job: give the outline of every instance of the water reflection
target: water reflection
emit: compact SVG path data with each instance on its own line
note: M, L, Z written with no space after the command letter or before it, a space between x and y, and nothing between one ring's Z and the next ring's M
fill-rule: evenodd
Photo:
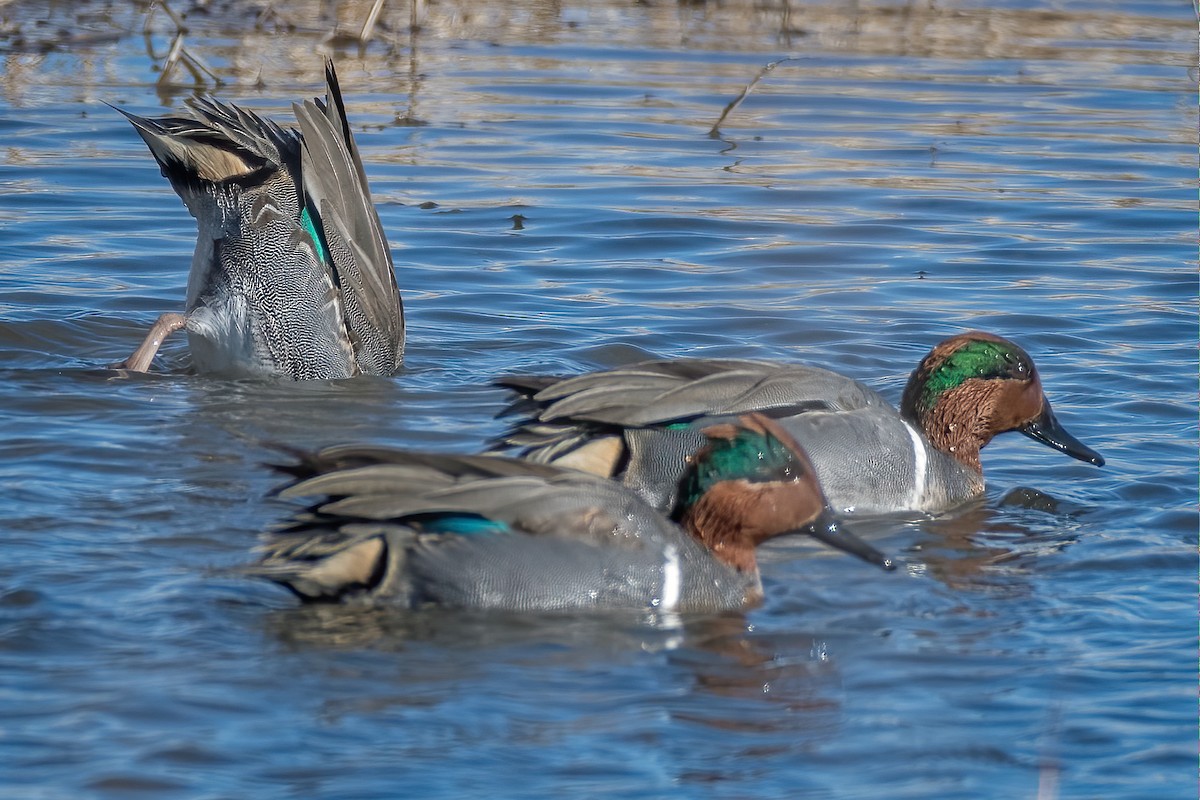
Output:
M922 527L926 534L919 546L919 558L929 575L952 589L984 591L1018 599L1033 592L1030 579L1039 563L1065 550L1079 541L1081 524L1077 517L1083 510L1034 489L1020 488L1007 493L997 507L979 504L952 514L931 519Z
M674 711L677 717L724 730L776 731L781 727L809 728L811 721L789 718L790 713L827 714L837 709L839 704L834 691L840 681L838 665L828 658L820 638L800 632L749 633L745 616L731 615L693 622L688 628L687 647L675 648L670 655L671 662L691 676L694 691L709 699ZM736 701L737 714L730 714L731 704L718 702L719 698ZM747 714L746 702L758 705L758 713Z
M519 696L528 681L535 681L541 702L556 709L553 726L595 731L589 695L612 696L601 703L605 714L619 713L626 719L654 719L662 714L700 736L703 729L734 736L727 743L731 760L741 754L759 760L772 754L789 752L837 731L841 689L840 668L814 636L800 633L752 634L744 615L735 614L653 623L640 614L608 613L589 615L515 615L435 609L413 612L398 609L311 605L276 610L264 617L265 632L287 652L301 655L327 649L374 659L366 653L404 654L402 678L388 688L372 687L367 698L348 697L324 705L329 713L380 714L394 708L460 703L473 685L498 685L506 674L519 682L505 691ZM638 670L638 683L621 684L620 675L627 669ZM526 719L530 712L520 701L512 700Z
M662 652L679 646L682 628L677 620L655 620L640 612L605 611L592 614L527 614L432 608L413 611L397 607L324 604L295 605L290 595L275 594L291 607L274 610L263 621L268 634L291 647L343 650L368 648L383 651L403 650L415 642L479 654L510 649L520 653L529 645L570 648L581 647L585 651L611 653L631 651Z

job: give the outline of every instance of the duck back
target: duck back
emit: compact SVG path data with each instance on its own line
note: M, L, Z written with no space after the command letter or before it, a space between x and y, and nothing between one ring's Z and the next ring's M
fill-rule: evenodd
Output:
M526 394L512 406L514 413L527 416L497 444L519 449L525 459L573 466L619 479L654 506L667 511L675 505L677 485L690 457L703 445L702 427L733 420L739 414L754 410L777 420L808 452L832 508L847 513L941 510L977 495L982 489L981 478L932 446L878 392L855 380L823 368L764 361L681 359L646 362L558 381L539 379L505 379L501 384ZM619 442L619 447L599 448L597 441Z
M353 349L345 333L346 322L333 278L302 225L302 211L294 176L285 168L278 167L255 186L217 185L188 204L198 222L197 246L189 276L186 306L189 344L196 370L208 374L264 376L283 375L296 380L349 377L358 371Z

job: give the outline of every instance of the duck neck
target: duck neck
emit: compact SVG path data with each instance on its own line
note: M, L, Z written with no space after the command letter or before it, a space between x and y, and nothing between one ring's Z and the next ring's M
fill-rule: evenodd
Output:
M924 410L906 406L902 411L904 417L915 424L924 434L932 446L977 473L982 474L980 451L991 439L994 434L988 422L988 409L992 407L994 382L969 381L940 395L932 407Z
M768 538L754 522L755 508L759 503L759 493L754 485L744 481L725 481L713 486L693 503L683 508L679 515L679 524L695 538L707 547L719 561L742 573L757 573L757 563L755 551L757 544Z

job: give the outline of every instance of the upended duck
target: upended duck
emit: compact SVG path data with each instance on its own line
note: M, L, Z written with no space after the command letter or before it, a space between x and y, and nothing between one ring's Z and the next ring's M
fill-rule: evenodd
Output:
M321 498L265 537L262 559L243 571L282 584L304 600L527 611L645 609L666 612L703 612L741 608L761 601L762 587L754 548L773 537L800 531L888 570L893 562L843 528L833 519L805 451L774 420L752 414L703 430L706 443L690 461L683 474L678 503L669 519L617 483L574 470L501 457L421 453L385 447L340 446L301 456L300 463L281 468L296 479L279 494L286 498Z
M899 411L866 385L826 369L768 361L685 359L648 361L570 378L513 375L496 382L522 395L504 413L518 415L518 422L495 445L536 463L552 463L618 479L654 506L667 509L674 503L678 476L686 457L703 444L700 428L755 410L773 418L807 450L831 505L840 513L943 512L980 495L985 490L979 451L998 433L1015 430L1075 458L1101 467L1105 460L1066 431L1055 417L1031 357L1013 342L989 333L974 331L950 337L935 346L910 375Z
M134 126L198 225L197 243L189 275L184 313L163 313L134 354L113 367L146 372L166 336L185 328L196 371L232 377L278 377L298 380L393 374L401 364L405 338L403 309L388 245L371 198L361 159L351 133L333 64L326 62L327 97L293 105L299 131L286 129L247 110L208 99L190 100L192 117L143 118L117 108Z

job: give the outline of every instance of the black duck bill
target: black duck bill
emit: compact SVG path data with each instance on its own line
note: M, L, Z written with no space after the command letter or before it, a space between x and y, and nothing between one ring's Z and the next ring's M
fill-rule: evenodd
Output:
M1025 435L1052 448L1085 462L1099 467L1105 465L1105 459L1098 453L1080 442L1059 423L1048 401L1043 398L1043 410L1040 415L1019 429Z
M806 534L831 547L835 548L888 571L894 570L896 566L893 560L845 528L835 519L830 511L826 509L806 527L796 532Z

